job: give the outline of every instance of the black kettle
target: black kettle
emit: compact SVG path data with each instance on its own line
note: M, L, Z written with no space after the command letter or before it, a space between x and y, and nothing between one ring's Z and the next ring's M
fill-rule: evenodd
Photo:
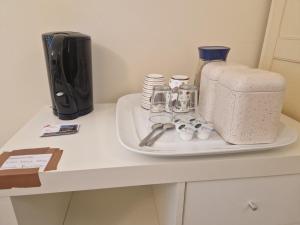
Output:
M70 120L86 114L93 110L93 99L92 76L91 40L90 36L75 32L53 32L42 34L42 37L46 62L50 90L53 110L53 113L63 120Z

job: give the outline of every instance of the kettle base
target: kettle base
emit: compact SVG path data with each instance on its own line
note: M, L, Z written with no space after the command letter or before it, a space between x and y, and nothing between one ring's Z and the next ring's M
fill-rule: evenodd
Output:
M58 113L56 109L53 109L53 114L59 118L61 120L72 120L77 118L81 116L83 116L93 111L93 106L90 107L82 110L72 114L62 114Z

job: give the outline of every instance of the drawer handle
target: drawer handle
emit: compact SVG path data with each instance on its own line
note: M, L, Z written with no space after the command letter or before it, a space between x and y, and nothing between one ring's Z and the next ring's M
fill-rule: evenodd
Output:
M252 201L250 201L249 200L248 205L251 209L253 211L254 211L258 210L258 206Z

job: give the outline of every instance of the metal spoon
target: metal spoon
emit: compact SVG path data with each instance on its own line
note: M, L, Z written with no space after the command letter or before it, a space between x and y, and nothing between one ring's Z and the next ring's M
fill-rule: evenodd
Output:
M156 130L161 129L162 129L164 125L161 123L156 123L154 124L153 124L151 128L152 128L152 131L144 138L143 138L139 144L140 147L145 146L148 141L152 136Z
M146 143L146 146L152 146L155 142L156 141L161 137L166 130L170 129L174 129L175 127L176 126L172 123L167 123L163 125L163 130L156 135L152 138Z

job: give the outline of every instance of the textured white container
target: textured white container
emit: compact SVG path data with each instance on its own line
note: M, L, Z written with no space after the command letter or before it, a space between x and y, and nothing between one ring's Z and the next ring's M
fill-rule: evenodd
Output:
M283 101L283 97L285 86L285 80L280 74L256 69L245 69L245 73L241 73L241 71L233 72L225 72L220 76L219 81L216 87L216 95L214 119L215 130L228 142L234 144L247 144L270 143L274 142L277 136L280 123L280 118Z
M217 62L211 62L205 65L203 68L201 75L201 79L199 91L199 101L198 110L201 115L206 121L213 122L213 118L215 106L215 98L216 86L218 82L219 78L224 71L233 70L238 70L242 68L247 68L246 66L237 64L229 64L223 61L219 61Z

